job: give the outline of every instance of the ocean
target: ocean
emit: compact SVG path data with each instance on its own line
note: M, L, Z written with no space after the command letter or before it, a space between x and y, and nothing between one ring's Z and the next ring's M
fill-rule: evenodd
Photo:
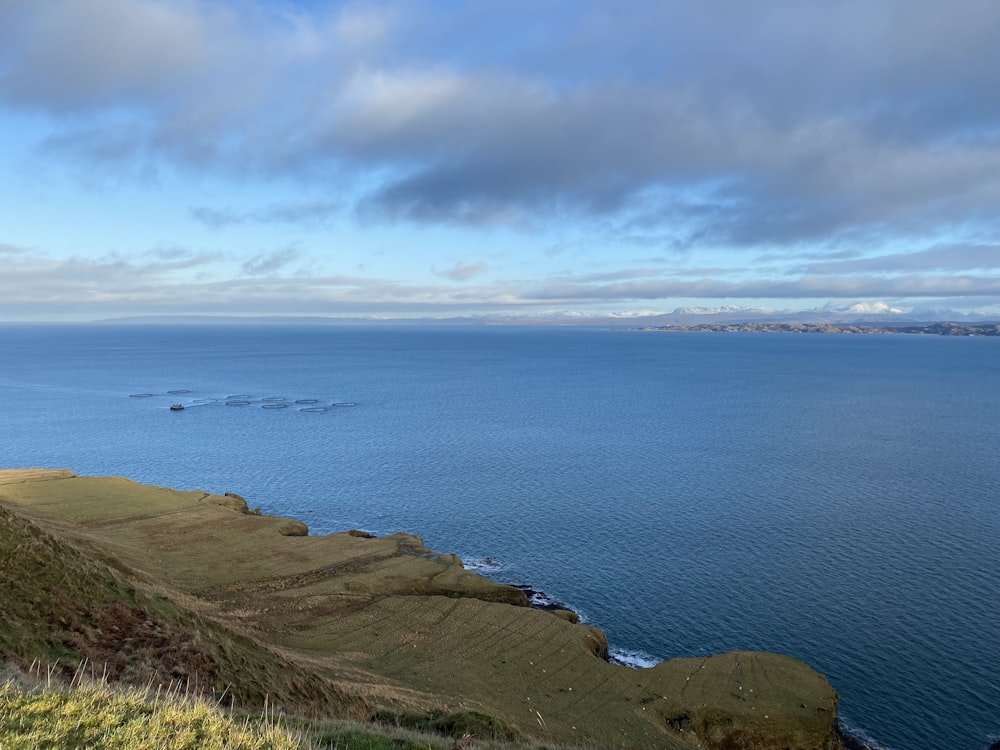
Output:
M123 475L144 483L239 494L266 512L303 519L314 534L359 527L376 533L411 532L500 581L529 584L606 630L617 659L640 667L664 658L757 648L791 654L828 676L841 695L841 717L849 731L887 750L985 750L1000 734L1000 339L906 335L726 334L575 328L327 326L104 326L14 325L0 327L0 467L64 467L81 474Z

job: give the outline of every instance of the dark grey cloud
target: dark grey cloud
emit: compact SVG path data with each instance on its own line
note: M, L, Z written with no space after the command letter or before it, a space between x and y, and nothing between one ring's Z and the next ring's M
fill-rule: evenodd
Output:
M195 83L211 61L215 44L225 40L225 30L214 7L206 3L154 2L147 0L44 0L40 2L21 2L7 1L5 30L0 34L6 54L2 55L6 68L0 80L0 95L15 103L52 112L77 112L136 103L155 107L159 98L179 95L181 86Z

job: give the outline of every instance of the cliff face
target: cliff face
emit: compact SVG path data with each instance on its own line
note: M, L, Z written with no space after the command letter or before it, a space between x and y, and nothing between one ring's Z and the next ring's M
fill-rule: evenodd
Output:
M426 549L419 537L403 534L373 539L357 532L305 537L300 523L251 513L242 498L143 486L120 478L77 477L67 471L0 470L0 657L113 663L112 676L141 682L183 679L210 692L227 688L249 707L267 696L289 712L356 717L484 716L505 734L539 738L548 742L590 746L829 749L839 748L835 692L823 677L795 659L774 654L738 652L699 659L676 659L642 671L612 665L597 656L607 645L602 631L529 607L523 593L464 570L456 557Z

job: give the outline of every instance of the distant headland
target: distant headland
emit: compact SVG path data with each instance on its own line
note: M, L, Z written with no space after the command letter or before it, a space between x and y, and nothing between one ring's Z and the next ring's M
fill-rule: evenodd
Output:
M838 334L917 334L951 336L1000 336L1000 323L963 324L946 322L905 325L879 325L816 323L770 322L731 322L729 323L704 323L655 326L643 326L641 330L653 331L742 332L813 333Z

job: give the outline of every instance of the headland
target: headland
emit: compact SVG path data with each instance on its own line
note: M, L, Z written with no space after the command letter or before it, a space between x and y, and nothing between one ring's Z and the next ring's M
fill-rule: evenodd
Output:
M403 533L378 538L359 530L314 537L300 521L253 512L242 497L148 486L117 477L85 477L63 470L0 470L0 658L16 664L44 661L71 672L84 662L100 665L108 680L143 685L182 683L209 696L227 695L236 707L251 710L264 704L299 717L331 717L415 723L511 743L574 747L837 750L846 747L837 722L837 694L823 676L790 656L759 652L734 652L701 658L676 658L640 671L609 663L604 633L562 612L532 609L524 592L468 571L457 557L427 549L419 537Z

